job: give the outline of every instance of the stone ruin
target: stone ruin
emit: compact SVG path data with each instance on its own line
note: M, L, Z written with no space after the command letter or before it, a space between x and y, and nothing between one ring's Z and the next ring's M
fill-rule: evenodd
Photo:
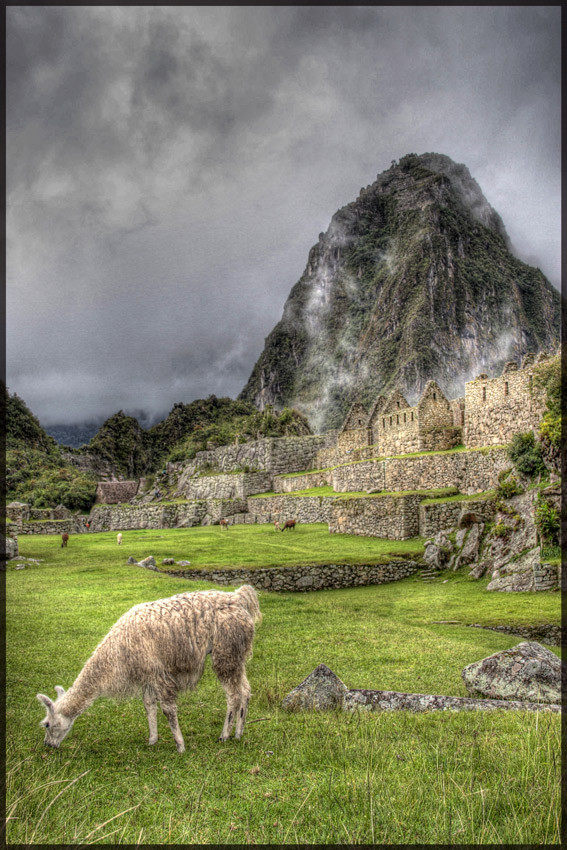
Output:
M462 442L467 448L506 444L515 433L536 429L544 409L543 393L535 393L532 386L534 367L549 356L541 353L537 358L527 355L520 369L514 360L506 364L500 377L489 378L485 372L465 384L465 397L449 401L435 381L428 382L418 403L412 408L399 390L394 390L389 397L379 396L368 413L358 401L353 404L337 436L337 462L357 449L372 445L375 455L388 456L426 451L447 450Z

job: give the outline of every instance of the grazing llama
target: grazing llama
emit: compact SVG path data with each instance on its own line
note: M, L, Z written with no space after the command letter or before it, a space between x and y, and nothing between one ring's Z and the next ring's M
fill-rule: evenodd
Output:
M296 522L298 522L294 519L295 520L288 520L286 521L281 529L282 532L286 530L286 529L295 530Z
M120 545L121 545L122 541L122 533L118 533L117 536L117 544Z
M62 548L67 547L67 545L69 538L69 534L67 533L63 533L61 537L62 541L61 546Z
M209 591L190 592L134 606L119 619L98 646L68 691L56 685L57 700L53 702L47 695L36 694L48 711L41 724L45 727L45 745L58 747L70 730L76 718L100 696L123 698L141 693L148 718L150 746L157 742L157 701L168 721L178 750L183 753L185 747L178 721L176 700L178 692L195 688L202 675L207 654L211 654L212 666L226 694L227 711L220 739L226 742L236 721L235 738L240 739L244 728L251 692L245 669L246 660L251 656L255 622L260 623L262 618L255 589L248 584L233 592Z
M280 529L280 525L279 521L276 520L274 523L274 528L276 531Z
M228 521L224 518L223 518L219 520L219 524L222 530L223 528L227 530L228 530Z

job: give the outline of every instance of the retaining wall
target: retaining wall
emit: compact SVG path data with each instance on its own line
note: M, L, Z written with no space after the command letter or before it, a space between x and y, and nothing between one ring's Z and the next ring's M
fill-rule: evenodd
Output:
M157 503L136 506L126 505L95 505L90 513L91 531L128 530L150 528L152 529L190 527L200 524L208 516L212 522L246 510L246 500L238 499L217 499L213 500L192 500L184 503L162 504Z
M167 571L167 575L193 580L206 580L222 585L230 585L246 583L263 590L286 592L301 592L335 588L382 584L403 579L415 573L419 568L418 563L408 560L400 560L377 565L323 565L280 568L218 570L197 570Z
M82 520L78 520L74 518L59 520L43 519L45 520L31 520L23 523L17 527L17 535L48 534L54 534L56 535L66 533L70 534L81 533L86 531Z
M419 503L425 497L418 495L396 497L386 496L332 500L330 510L329 529L330 533L346 533L400 540L419 536Z
M463 512L471 512L478 516L480 521L487 522L494 517L496 510L495 499L492 498L469 500L442 501L428 504L419 504L419 535L423 537L432 537L439 531L454 528Z
M281 476L274 478L273 485L274 492L279 493L286 493L295 492L320 486L332 485L332 475L331 471L323 471L302 475L298 475L291 477L285 477Z
M247 503L250 516L250 522L259 523L269 523L277 520L281 522L290 519L295 519L301 523L325 523L330 521L333 497L279 495L265 498L259 497L250 497ZM293 530L287 533L294 534Z
M437 454L369 461L340 466L332 471L333 488L338 492L344 492L377 489L396 491L420 489L434 489L453 486L467 496L478 492L493 489L498 485L498 474L501 470L512 466L504 448L489 449L457 452L448 454Z
M191 474L208 468L224 472L230 472L247 467L252 470L269 472L273 475L312 468L318 451L334 444L336 433L330 432L324 435L313 435L301 437L267 438L236 445L222 446L209 451L198 452L194 460L183 465L183 471Z
M272 474L265 472L252 472L248 473L220 474L209 476L205 475L194 478L189 473L183 473L179 481L177 492L181 494L188 499L244 499L251 494L266 492L272 488Z

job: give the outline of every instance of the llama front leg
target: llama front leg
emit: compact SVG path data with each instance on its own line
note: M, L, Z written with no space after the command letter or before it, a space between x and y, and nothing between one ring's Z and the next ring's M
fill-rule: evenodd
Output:
M153 689L149 687L145 687L142 693L144 705L147 716L149 728L149 739L148 744L153 745L157 742L158 738L157 713L157 698Z
M167 703L161 702L161 708L168 721L171 730L179 753L183 753L185 750L184 740L179 725L177 715L177 707L175 702Z

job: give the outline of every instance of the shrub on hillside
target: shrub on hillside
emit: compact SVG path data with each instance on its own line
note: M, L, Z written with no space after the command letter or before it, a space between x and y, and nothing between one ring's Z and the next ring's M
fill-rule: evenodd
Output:
M518 433L514 435L507 449L507 454L519 472L529 477L535 476L544 472L546 468L543 460L541 444L536 439L532 431L525 433Z
M551 503L544 498L540 498L536 506L535 515L535 522L541 541L548 546L554 546L559 544L560 519L559 512Z

